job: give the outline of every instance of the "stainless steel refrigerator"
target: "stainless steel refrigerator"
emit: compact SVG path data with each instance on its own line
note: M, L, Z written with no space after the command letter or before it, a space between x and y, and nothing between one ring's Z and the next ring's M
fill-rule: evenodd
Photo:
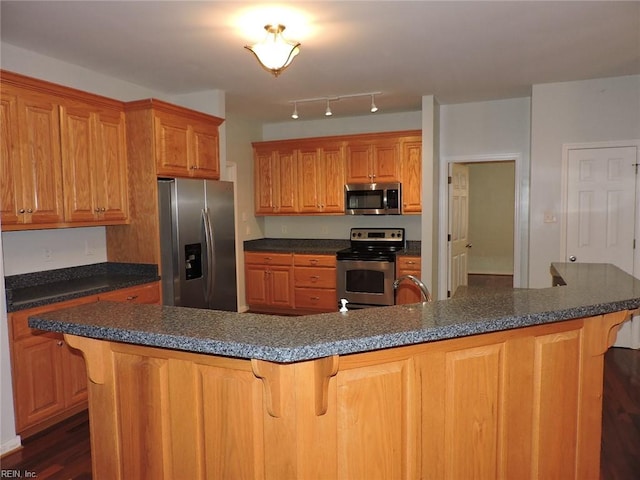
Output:
M158 179L161 251L161 273L163 292L163 304L190 307L232 311L237 311L236 268L233 183L229 182L189 179Z

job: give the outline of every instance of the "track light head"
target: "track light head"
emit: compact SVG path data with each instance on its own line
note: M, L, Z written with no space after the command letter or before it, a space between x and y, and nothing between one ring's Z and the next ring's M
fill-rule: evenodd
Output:
M375 94L371 94L371 106L370 110L373 114L374 113L378 111L378 107L376 105L374 100Z
M297 119L299 118L297 110L297 102L294 102L294 108L293 112L291 116L292 119Z
M331 116L332 114L332 112L330 106L329 100L327 98L327 104L325 114L325 116Z

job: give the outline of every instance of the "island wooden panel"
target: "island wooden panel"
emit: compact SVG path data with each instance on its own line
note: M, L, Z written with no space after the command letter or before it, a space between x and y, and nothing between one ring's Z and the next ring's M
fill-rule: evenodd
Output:
M316 479L385 478L389 479L532 478L597 479L599 474L603 354L614 341L618 325L630 317L627 311L607 315L422 344L287 364L237 359L117 343L66 335L67 342L84 353L88 369L94 479L149 478Z

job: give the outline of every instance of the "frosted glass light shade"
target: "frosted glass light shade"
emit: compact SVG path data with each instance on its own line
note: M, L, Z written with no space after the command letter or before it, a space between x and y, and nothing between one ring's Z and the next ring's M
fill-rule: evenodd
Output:
M251 46L244 47L253 53L263 68L277 77L282 71L288 67L300 51L300 43L287 41L282 34L286 26L278 24L279 25L267 25L263 28L268 32L264 40Z

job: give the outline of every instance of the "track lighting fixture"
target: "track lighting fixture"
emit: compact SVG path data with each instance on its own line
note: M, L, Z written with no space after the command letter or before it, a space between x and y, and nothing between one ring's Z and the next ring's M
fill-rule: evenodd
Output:
M291 118L295 119L299 119L297 108L298 103L324 102L326 104L325 115L328 117L333 115L331 108L330 102L334 102L343 99L367 96L371 98L370 112L374 113L378 111L378 108L375 103L375 96L383 94L381 92L366 92L368 93L345 94L345 95L326 97L320 97L292 100L288 103L292 103L294 107Z

